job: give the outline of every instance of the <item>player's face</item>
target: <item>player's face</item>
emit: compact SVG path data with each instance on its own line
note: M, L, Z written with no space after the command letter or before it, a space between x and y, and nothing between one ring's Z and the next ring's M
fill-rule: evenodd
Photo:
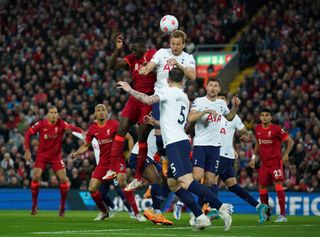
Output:
M261 121L263 125L269 125L271 123L272 119L272 117L270 113L266 112L262 112L260 115L260 121Z
M221 89L220 86L219 82L216 82L212 81L208 83L206 88L207 92L207 96L211 97L212 98L218 97L217 96L219 93Z
M173 55L177 56L181 54L185 46L185 43L184 43L182 38L178 37L180 38L171 37L173 38L170 38L170 47Z
M56 108L50 108L47 114L47 118L50 123L55 123L57 121L58 117L58 113Z
M143 56L146 50L144 46L143 48L141 45L134 43L130 45L130 48L132 52L135 56L135 57L140 58Z
M96 107L95 110L95 117L99 120L106 120L107 118L108 113L105 106L101 105L100 105Z

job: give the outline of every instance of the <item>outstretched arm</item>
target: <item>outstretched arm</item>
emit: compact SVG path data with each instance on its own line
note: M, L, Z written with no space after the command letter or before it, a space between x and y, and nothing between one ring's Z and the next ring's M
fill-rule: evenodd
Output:
M239 108L240 103L241 103L240 99L236 96L235 95L232 99L232 107L230 111L226 116L225 114L225 117L228 121L232 121L237 113Z
M127 69L129 65L128 65L127 61L122 58L120 59L118 59L120 53L123 46L123 37L122 35L118 35L116 39L116 46L114 51L111 56L110 60L108 64L108 70L116 68L123 68Z
M156 63L152 61L149 61L146 66L142 66L140 70L139 69L139 74L142 75L146 75L150 73L156 66Z
M156 95L153 95L149 96L143 93L133 90L128 83L123 81L119 81L117 84L117 88L121 88L127 92L138 100L145 104L151 105L152 104L159 102L160 100L159 96L155 94Z

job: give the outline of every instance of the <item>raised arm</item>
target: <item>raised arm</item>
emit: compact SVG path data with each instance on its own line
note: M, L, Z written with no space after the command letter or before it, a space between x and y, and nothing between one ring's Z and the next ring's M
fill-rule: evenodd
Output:
M122 35L118 35L116 39L116 44L115 49L111 56L110 60L108 64L108 70L118 68L122 68L127 69L129 66L126 60L122 58L118 59L123 46L123 37Z
M237 113L239 108L240 103L241 103L240 99L236 96L235 95L232 99L232 107L230 111L226 116L225 114L225 117L228 121L232 121Z
M168 59L167 61L171 66L175 66L183 70L184 74L185 77L189 80L195 80L196 78L196 72L195 68L191 67L185 67L179 63L176 59L172 58L173 59Z
M128 83L123 81L119 81L117 84L117 88L121 88L127 92L138 100L145 104L151 105L152 104L159 102L160 100L159 96L155 94L150 96L147 95L143 93L133 90Z

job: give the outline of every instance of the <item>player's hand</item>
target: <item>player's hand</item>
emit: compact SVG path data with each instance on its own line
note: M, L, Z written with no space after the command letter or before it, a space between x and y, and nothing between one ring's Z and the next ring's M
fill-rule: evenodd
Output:
M218 115L218 114L215 110L209 109L202 111L206 114L210 114L214 117Z
M284 154L282 159L283 161L284 166L287 167L288 167L289 163L289 159L288 154Z
M251 159L250 162L250 166L253 170L255 167L255 159Z
M170 59L168 59L167 62L170 66L178 66L178 64L176 60L177 59L172 58Z
M154 126L156 125L156 121L158 121L153 117L149 115L145 115L147 116L144 116L144 120L145 124L148 124Z
M250 141L250 137L246 135L242 135L240 138L240 142L241 141L246 143Z
M128 83L123 81L119 81L117 84L117 88L120 88L126 91L127 93L131 88L131 87Z
M239 106L241 102L241 101L237 96L233 96L232 101L232 105L236 107L240 107Z
M116 49L119 50L122 48L123 44L123 35L118 35L116 38Z
M69 156L71 159L75 159L77 156L75 152L73 152L69 154Z
M32 161L31 160L31 154L30 150L26 150L25 153L25 160L28 162Z
M147 75L147 71L146 66L141 66L140 70L137 72L141 75Z

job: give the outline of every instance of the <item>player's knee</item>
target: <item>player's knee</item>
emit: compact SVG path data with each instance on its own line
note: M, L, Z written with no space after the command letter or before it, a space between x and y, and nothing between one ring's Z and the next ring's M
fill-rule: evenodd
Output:
M282 183L279 183L275 184L275 189L276 193L278 191L283 191L284 189Z
M202 182L200 181L204 178L203 174L195 172L193 174L194 179L198 181L198 182Z
M167 180L167 182L168 186L171 191L174 192L178 191L181 187L179 183L180 182L174 179L170 178Z

